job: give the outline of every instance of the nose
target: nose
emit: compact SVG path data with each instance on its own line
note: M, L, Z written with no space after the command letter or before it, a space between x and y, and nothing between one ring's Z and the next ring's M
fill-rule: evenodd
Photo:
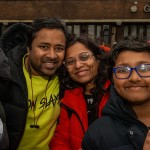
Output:
M129 81L136 82L141 81L141 78L135 69L133 69L129 78Z
M51 59L56 59L57 57L57 55L54 48L50 48L47 52L46 56L50 58Z
M83 66L83 62L82 64L78 59L76 59L75 64L75 68L79 68Z

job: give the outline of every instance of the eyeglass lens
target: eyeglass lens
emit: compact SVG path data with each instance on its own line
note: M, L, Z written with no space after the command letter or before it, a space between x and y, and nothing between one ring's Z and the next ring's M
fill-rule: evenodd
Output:
M85 52L80 54L79 54L77 58L70 58L66 59L65 63L66 67L73 67L75 64L77 60L81 62L82 63L84 63L89 60L89 59L91 55L91 53L87 52L89 53Z
M144 77L150 77L150 64L143 64L134 68L131 68L127 66L118 67L114 68L114 72L117 78L124 79L129 78L132 72L132 70L135 70L139 76Z

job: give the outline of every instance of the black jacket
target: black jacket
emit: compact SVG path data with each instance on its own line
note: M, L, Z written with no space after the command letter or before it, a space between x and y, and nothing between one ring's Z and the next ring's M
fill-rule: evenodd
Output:
M0 87L2 87L2 89L0 92L0 101L2 102L6 115L6 124L8 131L10 146L9 150L16 150L19 143L23 134L24 129L25 127L26 117L28 109L27 96L28 96L26 82L23 72L22 65L22 59L24 55L26 52L26 44L28 37L29 32L30 34L30 27L26 25L21 23L17 23L7 29L0 39L0 46L5 54L7 56L10 67L10 73L11 79L6 81L4 80L0 82Z
M1 101L0 104L0 150L4 150L8 149L9 143L7 131L6 126L6 117ZM1 83L4 82L4 81L7 82L10 78L10 68L8 62L8 60L6 56L0 48L0 81ZM2 84L0 84L0 91L3 92L3 88Z
M117 94L113 86L112 85L110 93L111 92L110 98L107 103L103 110L103 116L102 118L95 121L89 128L84 137L82 142L82 146L83 150L142 150L145 138L148 131L148 129L143 123L138 120L135 114L132 110L125 102L125 101L120 98Z

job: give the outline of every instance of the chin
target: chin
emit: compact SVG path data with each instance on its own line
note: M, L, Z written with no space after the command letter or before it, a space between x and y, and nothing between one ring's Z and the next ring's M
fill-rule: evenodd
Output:
M56 71L53 71L49 72L42 72L42 76L52 76L55 72Z
M146 102L144 101L139 101L135 100L137 101L128 101L130 105L135 106L140 106L144 104Z
M85 84L85 82L81 80L71 79L80 84Z

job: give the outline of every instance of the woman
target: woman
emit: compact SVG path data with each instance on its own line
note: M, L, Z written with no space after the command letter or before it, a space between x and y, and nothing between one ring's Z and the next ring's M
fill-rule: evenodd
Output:
M110 89L110 97L102 113L103 117L94 122L89 128L86 133L83 139L82 146L83 150L145 150L150 150L150 132L148 132L150 127L150 45L144 40L140 38L129 37L120 41L114 48L111 52L108 63L109 69L108 73L112 82L112 85Z
M106 102L108 98L108 93L106 93L104 87L107 88L109 83L106 84L107 78L105 74L106 72L105 61L103 60L104 56L104 52L89 38L86 36L82 36L73 39L70 43L66 51L66 57L64 63L67 69L68 70L64 69L64 75L62 71L62 83L65 87L64 97L61 101L61 111L59 121L53 138L50 144L50 150L78 150L81 148L81 144L82 138L89 125L101 115L101 111Z

